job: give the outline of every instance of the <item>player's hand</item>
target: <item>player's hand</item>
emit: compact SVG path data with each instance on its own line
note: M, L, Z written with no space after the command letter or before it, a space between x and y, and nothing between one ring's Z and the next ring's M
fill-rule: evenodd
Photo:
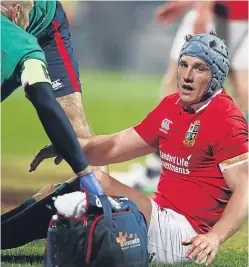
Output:
M187 1L180 2L174 1L173 2L167 3L165 4L157 10L155 15L158 22L163 25L167 25L172 23L181 16L182 16L185 11L186 8L192 4L191 2Z
M46 159L54 157L56 157L54 161L54 162L56 165L60 164L63 159L55 150L52 144L49 144L43 148L36 154L34 158L30 164L29 172L35 171L36 169L43 160Z
M212 263L218 251L219 247L220 243L221 244L219 236L217 234L209 232L209 233L205 234L201 234L194 237L190 240L183 241L182 244L186 246L190 245L187 251L186 256L190 259L196 259L193 261L197 264L199 264L202 260L206 258L205 265L206 266L207 266Z

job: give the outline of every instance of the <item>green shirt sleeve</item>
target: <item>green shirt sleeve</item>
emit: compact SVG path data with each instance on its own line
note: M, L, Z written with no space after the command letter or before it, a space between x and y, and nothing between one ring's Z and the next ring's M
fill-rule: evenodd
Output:
M10 78L14 73L20 76L23 69L23 65L26 60L31 59L37 59L43 61L47 65L46 59L43 51L39 45L36 38L19 27L10 21L4 16L1 13L1 28L2 26L1 33L1 86L4 81Z
M48 0L50 1L44 0L35 0L34 2L34 6L31 11L29 16L30 22L30 24L27 30L27 32L28 32L36 37L46 29L50 24L53 19L54 16L56 11L56 0Z

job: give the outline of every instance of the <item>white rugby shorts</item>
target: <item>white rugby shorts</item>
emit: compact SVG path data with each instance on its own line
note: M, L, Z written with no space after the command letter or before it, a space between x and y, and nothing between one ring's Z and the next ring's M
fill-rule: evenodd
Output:
M238 71L239 70L248 70L248 21L230 20L228 23L228 40L226 43L228 47L229 55L231 59L230 65L232 70ZM182 47L185 41L184 39L185 35L189 34L193 34L193 25L197 14L195 10L191 9L193 10L188 11L184 17L179 27L175 36L170 54L170 58L174 60L178 60L179 54ZM208 25L206 30L209 31L216 28L212 20Z
M152 211L150 224L148 232L148 245L149 261L153 263L170 264L177 264L190 263L191 261L190 259L186 258L186 254L188 247L181 244L182 241L188 240L197 235L197 234L188 221L183 215L181 215L170 209L165 209L160 207L151 199Z

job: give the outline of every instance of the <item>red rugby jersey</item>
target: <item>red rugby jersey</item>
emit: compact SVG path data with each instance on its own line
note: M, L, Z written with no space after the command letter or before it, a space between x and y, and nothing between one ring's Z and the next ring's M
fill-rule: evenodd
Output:
M224 6L228 8L228 19L233 20L248 20L248 1L216 1L219 3Z
M152 199L160 206L171 209L185 216L195 230L199 233L206 233L220 218L227 203L231 196L231 192L226 183L219 168L218 164L225 160L247 152L248 150L248 127L245 118L229 96L223 92L214 97L207 105L202 107L195 114L190 114L184 111L180 102L178 93L164 98L160 104L138 125L134 127L136 131L148 144L159 147L162 164L162 171L159 183L156 191Z

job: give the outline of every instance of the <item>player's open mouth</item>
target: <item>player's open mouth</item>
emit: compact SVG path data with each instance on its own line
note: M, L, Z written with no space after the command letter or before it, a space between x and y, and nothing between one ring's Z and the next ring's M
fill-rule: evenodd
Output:
M187 85L183 84L185 85L182 85L182 88L185 90L189 91L193 91L194 90L191 86Z

